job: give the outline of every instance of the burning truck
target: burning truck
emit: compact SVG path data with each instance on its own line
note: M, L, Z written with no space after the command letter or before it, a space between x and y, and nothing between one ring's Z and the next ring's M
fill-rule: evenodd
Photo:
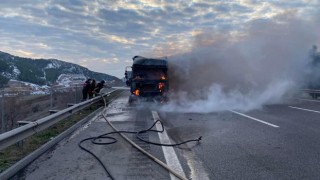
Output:
M161 103L167 101L167 94L169 86L168 81L168 68L167 61L163 59L159 59L147 58L139 56L133 56L133 64L131 67L127 67L125 73L126 83L130 88L131 94L129 98L129 103L131 104L135 102L146 101L159 102ZM131 71L128 70L131 69Z

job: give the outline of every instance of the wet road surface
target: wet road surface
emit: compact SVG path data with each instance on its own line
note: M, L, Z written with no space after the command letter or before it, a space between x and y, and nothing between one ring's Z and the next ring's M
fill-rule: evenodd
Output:
M143 135L145 139L158 142L180 142L184 140L197 138L202 135L201 144L193 143L176 147L172 150L144 143L138 140L132 135L127 135L140 146L176 170L189 179L319 179L320 175L320 103L312 101L292 100L286 104L266 106L262 109L248 112L227 111L212 113L180 113L159 111L156 107L131 107L127 106L128 97L126 93L108 106L107 117L118 129L136 131L150 127L157 117L163 121L168 139L156 133ZM93 157L79 148L77 144L81 139L102 134L112 130L101 116L97 116L84 126L33 163L25 171L25 179L108 179L106 173ZM89 142L84 145L90 149L102 160L115 179L175 179L167 171L143 155L117 135L115 136L119 141L115 144L104 146L93 145Z

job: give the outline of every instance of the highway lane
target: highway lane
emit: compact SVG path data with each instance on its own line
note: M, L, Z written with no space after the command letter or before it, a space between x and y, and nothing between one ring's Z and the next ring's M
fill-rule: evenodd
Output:
M84 138L93 137L109 132L113 131L103 118L99 114L75 132L69 137L62 141L51 150L43 155L20 173L18 179L36 180L37 179L55 179L59 180L64 179L109 179L102 166L89 154L83 151L78 147L78 143ZM115 144L103 146L95 145L85 141L84 145L100 158L115 179L169 179L169 173L146 157L127 143L118 135L113 135L119 141ZM121 130L136 131L148 128L153 122L151 111L143 109L133 109L127 106L128 95L126 94L109 104L106 115L108 119L117 127ZM161 147L148 145L139 141L132 135L127 135L142 147L164 161L164 157L162 152ZM143 138L155 141L159 141L157 134L143 135Z
M302 101L297 102L290 102L280 105L272 105L266 106L262 109L244 113L247 116L268 122L280 126L276 128L229 111L223 112L204 114L190 113L188 114L160 112L160 116L165 120L170 136L175 139L179 139L194 135L203 134L203 139L201 145L192 148L192 152L202 161L203 167L205 167L210 179L319 179L320 173L320 144L319 140L320 114L315 112L291 108L288 106L300 107L305 109L320 110L320 104L316 102Z
M179 113L159 111L159 107L148 104L147 106L129 107L127 103L128 96L124 95L109 105L106 117L120 129L135 131L148 128L156 119L155 112L163 122L169 139L164 139L156 133L143 135L145 139L158 142L180 142L184 140L197 138L202 135L202 140L200 144L194 143L173 148L173 151L157 146L146 144L129 135L136 143L161 160L180 172L189 179L319 179L320 159L320 135L319 131L320 123L320 102L293 100L282 104L265 106L261 109L248 112L228 111L209 113ZM93 119L86 125L29 166L24 172L24 179L107 179L102 167L88 154L82 151L77 147L77 143L85 137L98 135L111 130L103 118L98 117ZM119 143L107 146L94 146L89 143L85 144L92 149L103 161L112 174L118 179L174 179L169 173L136 150L118 137Z

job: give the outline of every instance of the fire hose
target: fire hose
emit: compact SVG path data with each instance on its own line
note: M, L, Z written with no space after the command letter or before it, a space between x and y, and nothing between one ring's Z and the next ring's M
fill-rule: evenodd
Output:
M106 100L102 97L104 101L104 108L101 114L101 115L110 126L111 126L114 131L108 132L95 137L91 137L83 139L78 143L78 146L83 150L91 155L98 161L105 171L110 179L115 179L112 175L99 157L89 150L81 144L89 140L92 144L97 145L108 145L113 144L117 142L117 139L109 135L116 134L118 134L129 143L134 147L154 161L181 180L185 180L188 179L184 177L172 169L166 164L161 161L143 149L131 140L126 136L123 134L135 134L135 137L141 141L142 141L146 143L161 146L177 146L191 142L198 142L198 144L201 140L201 136L197 139L193 139L177 143L167 144L163 144L155 142L153 142L145 140L139 136L141 134L150 132L161 133L164 131L164 127L161 121L159 120L155 121L148 129L137 131L119 131L107 118L104 114L104 111L107 109ZM162 128L161 130L157 130L153 129L156 124L156 123L160 123ZM101 142L101 140L109 140L109 142Z

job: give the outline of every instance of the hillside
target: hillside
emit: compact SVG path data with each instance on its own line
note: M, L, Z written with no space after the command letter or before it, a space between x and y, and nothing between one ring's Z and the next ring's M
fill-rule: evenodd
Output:
M102 80L110 81L114 81L116 84L121 83L121 80L116 77L109 75L101 73L91 71L88 69L79 65L58 60L54 59L37 59L25 58L16 56L0 51L0 88L6 85L10 79L32 83L40 85L54 84L58 78L62 74L81 74L88 78L93 78L99 81Z

